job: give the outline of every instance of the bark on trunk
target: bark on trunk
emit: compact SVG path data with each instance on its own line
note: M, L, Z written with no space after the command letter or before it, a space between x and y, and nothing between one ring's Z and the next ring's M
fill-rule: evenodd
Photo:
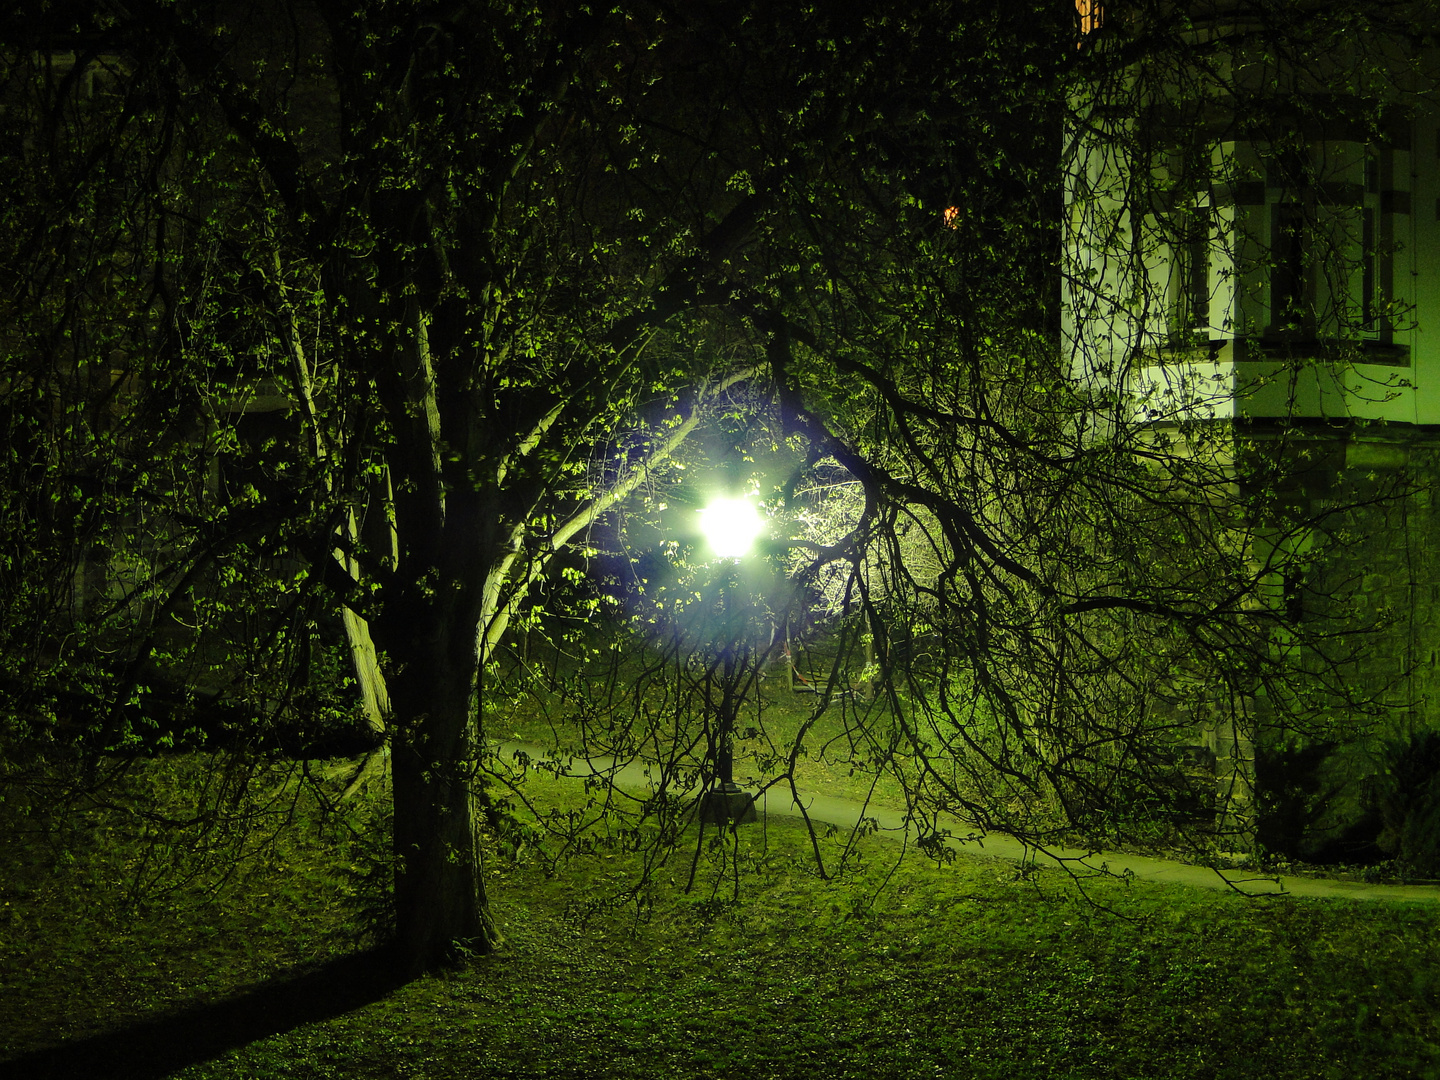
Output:
M388 689L379 664L378 655L366 620L342 605L341 612L348 645L361 697L366 733L378 741L385 733L391 706Z
M392 711L389 692L369 624L362 616L342 606L342 615L353 665L359 686L367 731L378 740L385 735ZM393 569L399 561L398 541L392 516L393 494L388 468L372 481L368 504L360 520L353 511L346 518L346 538L352 545L362 542L369 551L379 556L388 568ZM358 560L338 550L334 555L356 581L365 580Z
M502 941L489 913L481 869L471 758L472 724L468 717L474 666L438 650L428 657L413 655L401 676L392 681L396 709L392 751L397 942L402 965L411 975L476 954L491 953Z

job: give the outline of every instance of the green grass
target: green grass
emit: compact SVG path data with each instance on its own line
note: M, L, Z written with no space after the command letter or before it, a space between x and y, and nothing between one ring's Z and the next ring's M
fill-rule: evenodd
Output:
M786 758L798 740L805 749L795 758L795 784L807 790L823 790L829 795L901 810L907 803L899 781L887 771L877 778L873 769L855 767L864 753L853 749L847 733L864 727L876 733L888 727L887 704L837 697L816 719L819 697L788 690L780 673L772 673L740 709L734 746L736 779L753 788L772 780L783 771L775 756ZM507 704L502 716L490 721L487 734L493 739L524 741L570 753L604 754L607 747L597 742L587 748L573 702L533 687ZM657 757L655 738L669 751L667 717L640 741L649 760ZM630 699L622 696L617 699L617 715L621 723L633 723L638 713ZM589 704L605 699L610 690L600 681L581 697ZM680 759L698 765L698 757L681 752ZM634 665L625 667L626 677L633 683ZM609 717L604 728L614 730L618 725ZM692 716L689 737L696 738Z
M350 850L309 818L215 892L193 883L155 901L127 902L124 885L136 864L138 837L100 813L40 837L9 829L0 848L0 1046L0 1075L44 1075L43 1047L96 1045L113 1068L88 1075L161 1075L125 1064L140 1046L166 1045L185 1078L714 1077L1115 1077L1440 1077L1440 906L1265 900L1116 881L1090 881L1087 900L1057 871L1020 874L1011 863L967 858L942 868L899 855L892 840L875 835L861 841L862 865L838 882L817 878L799 824L786 820L740 830L741 901L730 904L729 883L712 897L713 853L701 858L703 888L684 894L690 850L669 859L634 903L595 912L594 901L622 895L638 880L636 856L610 850L570 861L552 876L534 852L490 860L485 879L509 945L494 957L297 1018L284 1010L236 1022L229 1002L277 1000L284 987L264 980L331 961L348 951ZM205 1043L204 1056L176 1051L174 1043L232 1021L243 1037ZM575 799L575 787L537 779L534 793L543 805ZM172 1018L149 1045L124 1039L157 1015Z

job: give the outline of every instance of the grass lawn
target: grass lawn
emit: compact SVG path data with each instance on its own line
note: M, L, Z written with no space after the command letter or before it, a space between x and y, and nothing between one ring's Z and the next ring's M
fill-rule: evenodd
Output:
M1057 871L1020 874L1012 863L968 858L943 867L899 855L893 839L875 835L862 840L863 867L842 882L818 879L799 823L782 819L740 830L740 901L730 902L733 877L713 893L714 853L700 856L702 888L683 893L692 849L670 858L636 904L603 905L636 882L640 856L614 850L575 858L550 875L534 851L492 859L485 876L508 948L444 973L399 986L345 937L354 928L352 850L304 811L293 828L216 889L182 881L170 894L137 901L125 895L144 854L134 829L98 812L35 836L10 821L0 840L0 1076L248 1078L723 1077L902 1077L1329 1078L1440 1077L1440 906L1247 898L1117 881L1090 882L1087 900ZM536 777L534 795L545 806L577 799L577 786Z
M756 789L785 771L792 748L798 741L804 747L794 760L794 776L798 787L900 810L907 803L901 785L889 771L876 776L871 764L880 754L871 743L883 739L891 723L886 701L866 701L846 693L837 694L824 711L815 716L821 701L816 694L789 690L781 670L773 667L756 691L749 691L737 717L734 746L736 780ZM611 755L618 745L624 758L634 753L650 761L672 754L689 766L698 766L707 746L699 735L697 710L687 701L689 726L670 728L668 717L677 710L662 679L652 679L640 709L622 694L615 698L611 683L633 686L637 681L633 663L611 680L598 679L573 694L569 701L532 683L504 707L503 718L490 721L486 734L493 739L526 742L575 754ZM575 705L577 700L591 704L614 699L619 707L612 713L599 713L589 728L605 733L587 744ZM807 653L806 671L813 685L823 685L830 658Z

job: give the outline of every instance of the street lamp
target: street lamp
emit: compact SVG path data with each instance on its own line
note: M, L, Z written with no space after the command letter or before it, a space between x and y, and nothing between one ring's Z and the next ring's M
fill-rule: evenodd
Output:
M749 552L764 528L764 523L756 508L747 498L718 498L699 511L702 532L713 553L723 558L741 558Z
M754 797L734 782L732 735L741 694L732 692L740 683L735 667L735 643L727 611L727 590L723 582L720 588L721 624L724 640L720 642L722 672L727 683L718 706L718 731L716 765L719 788L704 793L700 807L701 822L721 825L757 821ZM722 559L737 560L749 552L764 528L764 522L754 505L746 498L723 498L713 501L699 512L701 530L711 551Z

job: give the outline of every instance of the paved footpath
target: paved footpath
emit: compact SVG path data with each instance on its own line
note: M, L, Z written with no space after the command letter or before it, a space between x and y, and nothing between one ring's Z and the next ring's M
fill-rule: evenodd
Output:
M1440 902L1440 885L1389 885L1304 877L1255 877L1253 871L1238 869L1221 871L1174 861L1114 852L1089 852L1079 849L1048 849L1043 852L1002 834L992 833L979 840L949 839L948 844L960 853L1054 866L1064 865L1077 872L1129 873L1139 880L1219 890L1237 890L1250 894L1283 893L1296 896L1383 901ZM916 836L900 812L802 790L799 795L805 814L813 821L853 828L862 815L877 821L881 830L897 836L908 831L912 843ZM655 790L654 767L637 761L618 766L610 757L565 758L563 774L577 778L606 777L624 790ZM802 811L789 792L775 788L760 797L756 805L762 814L802 817ZM533 761L548 758L551 752L538 745L506 741L492 742L492 747L505 762L513 762L517 753ZM956 821L954 830L962 835L967 829Z

